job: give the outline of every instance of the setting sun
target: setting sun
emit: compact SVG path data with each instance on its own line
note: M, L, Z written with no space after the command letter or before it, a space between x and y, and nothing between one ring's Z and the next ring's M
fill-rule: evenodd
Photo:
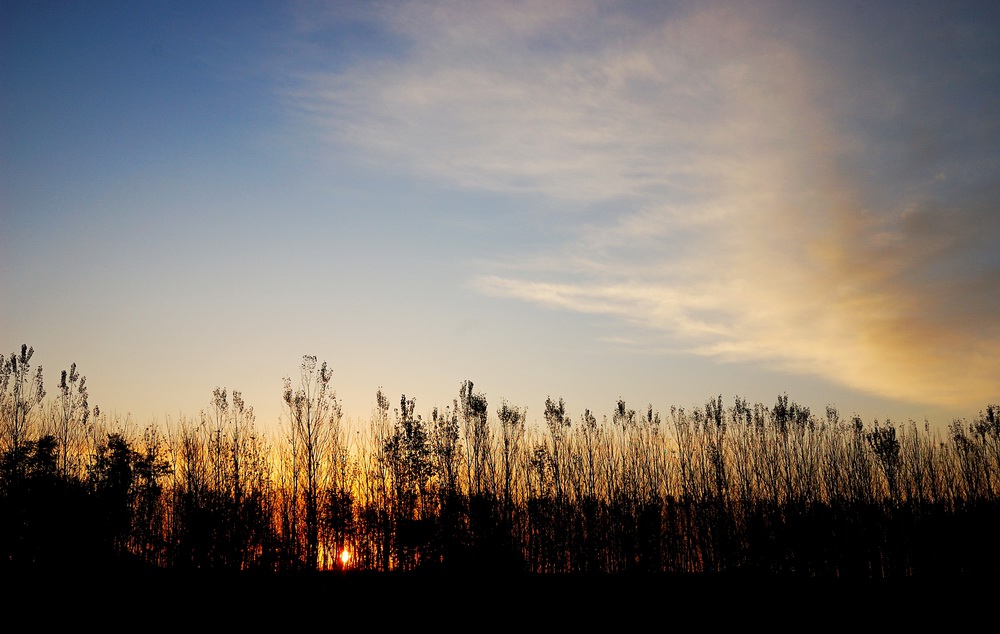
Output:
M1000 53L1000 0L846 2L713 0L441 0L242 2L238 16L227 3L0 2L0 579L88 585L130 607L107 582L182 608L199 595L267 596L244 606L280 622L304 612L380 625L390 614L472 626L534 594L559 607L550 620L566 629L564 598L591 595L586 615L631 584L612 620L645 602L663 617L645 578L659 574L674 605L693 574L738 587L765 579L806 591L830 580L860 585L899 581L964 608L958 581L993 589L1000 572ZM274 597L263 575L322 596ZM165 602L145 588L148 575L179 594ZM498 584L518 592L478 596ZM412 580L429 602L402 589Z

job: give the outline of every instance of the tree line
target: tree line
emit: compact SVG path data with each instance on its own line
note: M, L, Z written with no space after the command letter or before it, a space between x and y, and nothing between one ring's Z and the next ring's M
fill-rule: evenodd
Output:
M780 394L772 405L713 397L700 406L658 412L650 406L636 410L619 399L608 418L587 410L573 418L562 399L547 398L539 423L527 424L527 409L502 401L491 406L470 380L462 382L452 403L422 416L413 398L401 395L396 405L379 389L369 421L348 430L332 382L332 368L312 356L304 357L295 381L286 377L282 391L285 413L280 433L270 437L258 431L253 410L236 391L217 388L199 416L158 426L115 420L89 404L86 380L74 365L62 372L54 396L46 394L41 367L31 368L32 348L25 346L0 362L0 565L8 568L125 567L178 570L205 569L291 572L348 568L372 571L477 571L547 573L753 573L860 579L1000 573L1000 554L994 534L1000 515L1000 406L988 405L974 421L954 420L943 433L915 423L865 422L828 407L820 415Z

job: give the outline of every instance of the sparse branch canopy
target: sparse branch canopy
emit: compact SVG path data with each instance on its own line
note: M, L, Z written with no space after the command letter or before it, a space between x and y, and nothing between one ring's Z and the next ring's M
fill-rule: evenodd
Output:
M303 527L306 548L304 562L307 568L315 568L319 561L319 543L320 505L322 490L326 485L329 467L342 442L340 426L342 409L331 386L332 370L325 361L319 365L316 356L304 355L300 368L299 387L293 390L291 378L285 377L283 394L289 427L288 436L291 452L292 481L294 486L292 514L297 518L299 505L304 506L305 518ZM301 528L296 526L291 529L297 534Z
M620 398L617 402L615 411L613 415L613 423L625 430L635 426L636 420L635 422L636 413L634 409L628 409L624 400Z
M505 512L509 515L512 504L512 491L514 483L515 471L525 431L524 427L526 415L525 410L508 404L504 399L497 413L500 421L502 437L503 499Z
M46 393L43 386L42 367L38 366L33 375L31 371L30 360L34 352L33 348L22 343L20 354L11 353L8 359L0 362L0 429L0 442L4 450L17 450L25 440L29 430L33 410L42 403Z
M558 442L562 440L565 430L570 427L571 421L566 412L564 400L560 397L558 401L553 401L549 396L545 403L545 407L544 416L548 430L554 441Z
M298 381L283 379L284 435L272 445L255 434L253 411L238 392L216 387L202 416L169 436L164 458L155 423L139 438L120 420L116 429L94 411L82 442L66 442L88 419L85 379L74 364L58 375L58 390L39 424L36 411L44 396L40 372L30 366L32 349L0 360L0 561L47 571L59 564L104 561L168 568L297 570L327 567L344 552L343 566L367 570L463 569L468 565L536 572L759 572L851 579L974 574L978 580L1000 574L1000 550L990 547L1000 496L1000 409L993 403L972 420L954 420L944 437L926 424L865 423L858 414L846 419L831 405L818 417L783 394L771 405L738 398L727 408L719 395L689 410L671 407L665 421L651 405L636 413L621 398L603 419L586 409L571 430L564 400L546 399L543 422L526 427L526 410L502 400L494 413L499 426L491 431L485 396L464 381L454 405L422 419L412 397L401 396L394 412L380 388L372 415L372 436L347 450L329 365L304 356Z
M484 394L474 392L474 386L472 382L467 380L461 384L459 398L454 407L460 412L466 445L467 467L467 475L471 494L478 496L482 495L488 467L489 449L488 404Z
M87 424L90 414L85 376L81 376L77 370L77 366L74 362L68 371L63 370L60 375L57 432L60 452L59 467L63 474L70 474L71 468L70 461L71 447L82 433L83 429Z

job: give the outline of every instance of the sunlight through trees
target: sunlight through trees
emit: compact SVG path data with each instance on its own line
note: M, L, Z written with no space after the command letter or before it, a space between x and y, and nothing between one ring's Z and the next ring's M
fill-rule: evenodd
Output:
M820 416L782 394L770 406L737 398L728 406L719 395L692 409L672 407L664 416L650 406L637 412L620 399L602 420L588 409L574 422L563 399L546 399L541 425L528 423L526 410L502 400L491 412L485 395L464 380L452 405L422 418L414 398L401 395L395 410L380 389L371 418L356 429L345 429L330 367L313 356L303 356L297 384L287 377L281 393L286 409L280 437L270 438L256 430L253 410L237 392L217 387L198 418L142 428L89 407L85 380L74 365L61 373L57 397L47 404L40 370L30 368L32 350L26 346L3 361L0 377L0 537L4 566L62 565L67 555L53 555L55 544L67 545L75 561L178 569L440 571L483 570L537 573L716 573L736 571L859 579L998 572L1000 553L990 532L1000 517L1000 406L988 405L975 421L954 420L944 435L925 425L844 418L831 406Z

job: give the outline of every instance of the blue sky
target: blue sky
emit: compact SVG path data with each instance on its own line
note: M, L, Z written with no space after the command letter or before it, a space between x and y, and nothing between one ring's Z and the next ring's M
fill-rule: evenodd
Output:
M382 2L96 3L12 1L0 8L0 325L8 354L28 342L53 389L60 370L75 362L88 379L92 403L141 423L197 416L217 385L241 391L263 428L278 429L283 376L295 376L303 353L330 362L345 415L364 421L379 389L416 398L419 414L450 404L463 380L471 378L496 409L504 398L540 420L546 396L564 397L571 413L609 414L619 397L635 408L691 407L719 394L770 403L782 392L820 413L827 404L864 417L946 424L1000 400L1000 119L1000 14L986 3L668 2Z

